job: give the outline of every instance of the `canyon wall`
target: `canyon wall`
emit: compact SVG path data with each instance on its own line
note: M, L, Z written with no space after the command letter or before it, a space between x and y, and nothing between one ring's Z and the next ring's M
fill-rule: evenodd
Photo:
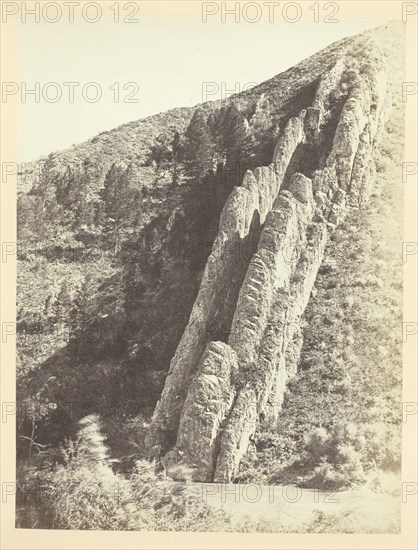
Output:
M363 206L368 199L374 178L373 151L389 101L381 56L375 44L371 44L373 61L364 64L357 80L346 86L347 67L343 58L319 79L313 104L302 106L299 115L288 120L279 137L271 164L246 173L241 187L234 188L223 210L216 239L202 278L201 286L187 325L170 366L164 389L153 416L149 441L153 455L163 455L167 461L186 464L194 469L195 480L229 482L234 478L261 416L275 422L282 403L287 381L296 373L303 336L300 323L323 258L329 234L343 218L348 208Z

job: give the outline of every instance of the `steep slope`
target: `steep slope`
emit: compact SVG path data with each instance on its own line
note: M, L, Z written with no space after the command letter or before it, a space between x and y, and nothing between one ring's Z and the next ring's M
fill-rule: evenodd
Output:
M340 221L353 211L364 208L374 188L374 150L391 102L387 89L387 60L391 55L389 38L400 33L389 26L338 42L276 77L224 103L214 102L188 109L177 109L100 134L88 142L49 156L39 174L32 163L23 175L18 208L20 245L18 283L18 397L34 406L40 441L55 443L74 426L76 420L95 409L106 417L105 427L115 454L131 456L143 442L143 416L149 418L158 399L147 440L152 456L164 456L167 463L183 462L195 469L195 479L226 481L233 479L261 422L277 422L288 381L296 374L304 340L301 321L325 253ZM24 417L20 434L29 436L33 426ZM60 407L75 403L71 414L64 414Z
M308 301L324 252L328 235L344 216L347 202L358 206L366 202L373 182L373 164L371 159L374 143L384 122L384 112L387 105L386 78L382 55L376 43L369 43L361 69L347 96L338 98L341 105L332 104L341 87L352 58L340 61L318 82L312 105L289 121L278 141L271 165L247 173L242 186L231 193L221 217L219 232L203 276L201 287L188 324L171 365L163 393L153 417L153 426L157 441L167 444L177 432L177 441L169 459L184 461L197 468L199 479L227 482L234 478L256 428L259 415L277 415L283 400L287 379L295 374L301 343L300 320ZM237 278L231 277L225 257L229 246L249 236L256 213L262 227L256 252L251 258L238 293L236 287ZM227 303L219 294L235 294L236 303L227 343L210 341L207 326L213 326L214 319L225 319L220 310Z

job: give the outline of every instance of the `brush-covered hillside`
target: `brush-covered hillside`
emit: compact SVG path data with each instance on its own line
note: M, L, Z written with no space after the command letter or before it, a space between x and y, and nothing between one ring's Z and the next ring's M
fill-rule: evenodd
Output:
M380 472L400 472L402 248L402 185L398 169L403 156L403 108L401 97L404 61L403 25L392 23L333 44L274 78L228 100L176 109L124 125L28 165L21 175L18 197L17 394L22 412L18 418L18 470L21 480L41 472L50 488L72 456L67 447L64 461L60 445L78 432L84 449L77 467L109 460L107 473L139 480L138 463L152 482L149 459L162 471L184 467L198 481L278 483L335 490L365 483ZM102 432L93 447L105 437L109 453L89 458L86 441L93 431L91 415L99 418ZM49 511L40 523L51 527ZM68 528L65 517L53 520Z

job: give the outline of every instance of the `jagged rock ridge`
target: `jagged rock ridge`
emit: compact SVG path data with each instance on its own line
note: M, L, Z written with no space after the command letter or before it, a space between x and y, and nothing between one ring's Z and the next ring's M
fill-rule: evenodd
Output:
M277 143L271 164L246 173L241 187L234 188L223 210L216 239L202 278L200 289L187 325L171 364L163 392L154 413L150 438L154 453L166 455L166 460L185 463L194 468L196 480L227 482L234 478L261 416L276 417L282 403L287 380L295 374L302 342L301 319L321 264L328 235L344 216L347 208L362 205L367 201L374 176L372 153L389 103L383 59L376 43L371 41L362 55L366 56L365 69L350 86L348 95L339 94L347 68L345 58L340 60L316 82L314 101L289 120Z

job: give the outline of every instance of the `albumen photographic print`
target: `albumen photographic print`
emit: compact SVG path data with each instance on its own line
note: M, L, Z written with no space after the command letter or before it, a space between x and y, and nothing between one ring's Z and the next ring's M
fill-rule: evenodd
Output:
M416 461L417 390L416 383L416 268L418 253L416 226L416 36L417 2L315 2L86 1L74 2L1 2L2 49L2 353L2 468L3 548L416 548Z

